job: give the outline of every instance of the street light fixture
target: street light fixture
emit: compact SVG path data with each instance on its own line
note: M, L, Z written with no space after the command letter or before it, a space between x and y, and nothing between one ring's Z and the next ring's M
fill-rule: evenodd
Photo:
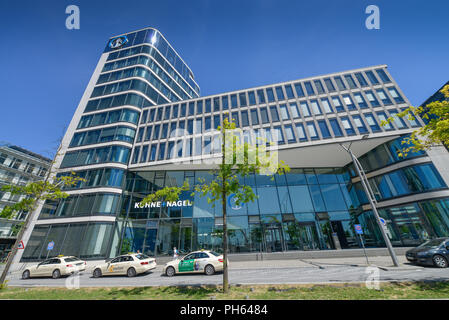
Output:
M398 261L390 241L384 229L384 226L381 221L375 204L376 200L373 192L370 186L362 166L357 158L353 153L350 148L352 144L352 141L348 147L344 146L341 142L340 145L341 147L350 154L353 163L361 182L368 199L369 199L370 204L383 238L385 242L395 267L398 267L399 265ZM362 140L365 140L370 136L366 135L362 135Z

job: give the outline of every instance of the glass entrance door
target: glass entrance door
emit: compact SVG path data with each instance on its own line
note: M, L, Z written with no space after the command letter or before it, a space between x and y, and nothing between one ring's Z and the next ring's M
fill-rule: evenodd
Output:
M284 244L281 227L274 227L270 226L265 229L264 239L265 237L265 243L266 251L269 252L275 252L284 251Z
M192 227L182 227L180 230L180 239L178 249L181 255L182 254L186 254L192 251Z
M315 224L311 223L307 223L307 224L300 223L299 226L299 237L302 244L302 250L318 250L319 248L319 239L316 228Z

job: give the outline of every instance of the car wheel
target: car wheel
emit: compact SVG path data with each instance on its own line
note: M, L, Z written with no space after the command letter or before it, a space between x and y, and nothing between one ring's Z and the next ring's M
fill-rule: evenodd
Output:
M172 267L168 267L166 270L166 275L169 277L171 277L175 275L175 269Z
M22 275L22 279L29 279L30 277L30 272L29 270L25 270Z
M439 255L435 255L432 260L433 260L434 265L439 268L447 268L448 266L448 262L443 256Z
M127 276L130 277L135 277L137 273L136 274L136 270L132 267L128 269L127 272Z
M93 276L96 278L98 278L102 276L102 274L101 269L97 268L96 268L93 273Z
M213 266L211 265L207 265L205 268L205 274L208 275L213 275L215 272L215 270Z
M57 269L53 271L52 276L53 279L57 279L61 277L61 275L60 270Z

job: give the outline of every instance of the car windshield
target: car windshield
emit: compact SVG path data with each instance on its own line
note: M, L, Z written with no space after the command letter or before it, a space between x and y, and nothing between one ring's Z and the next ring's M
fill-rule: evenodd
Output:
M208 252L213 255L218 257L218 256L222 255L213 251Z
M139 254L135 256L137 257L135 258L139 258L137 259L142 260L150 258L150 257L144 254Z
M442 242L442 240L438 239L432 239L434 240L430 240L420 245L419 248L436 248L440 246Z

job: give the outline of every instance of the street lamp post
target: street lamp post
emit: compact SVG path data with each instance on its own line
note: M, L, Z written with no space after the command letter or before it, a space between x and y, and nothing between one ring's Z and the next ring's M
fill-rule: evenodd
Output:
M383 238L385 242L395 267L398 267L399 265L398 261L390 241L385 231L376 207L375 202L376 200L373 193L363 169L360 163L353 153L350 148L352 141L348 148L340 143L340 146L347 151L350 155L353 163L361 182L365 192L369 200L371 207L380 230ZM366 135L361 138L366 140L367 136Z

